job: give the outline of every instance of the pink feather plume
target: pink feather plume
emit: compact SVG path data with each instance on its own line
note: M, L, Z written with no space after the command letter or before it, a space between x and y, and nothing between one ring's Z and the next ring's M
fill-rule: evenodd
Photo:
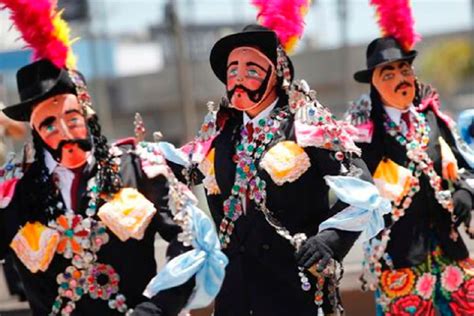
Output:
M10 18L21 33L23 39L26 43L28 48L33 50L33 60L44 58L49 60L59 67L66 67L68 60L68 56L71 51L69 37L69 30L66 23L60 18L60 14L57 10L57 0L0 0L0 4L3 4L3 9L10 9Z
M420 35L416 33L414 26L415 22L412 13L410 2L410 0L370 0L370 4L374 6L377 13L379 26L382 32L382 36L392 36L400 43L404 50L408 51L413 49L414 45L421 39Z
M258 8L258 20L261 25L273 30L277 35L281 43L287 52L291 51L295 47L297 42L301 37L303 33L305 24L304 22L304 18L307 12L311 1L309 0L252 0L252 4Z

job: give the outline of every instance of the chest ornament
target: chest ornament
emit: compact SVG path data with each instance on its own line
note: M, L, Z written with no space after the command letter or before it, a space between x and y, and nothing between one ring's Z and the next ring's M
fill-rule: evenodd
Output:
M293 141L283 141L269 149L264 155L260 163L261 167L266 170L276 184L282 185L286 182L292 182L296 180L308 170L311 165L309 157L304 150Z

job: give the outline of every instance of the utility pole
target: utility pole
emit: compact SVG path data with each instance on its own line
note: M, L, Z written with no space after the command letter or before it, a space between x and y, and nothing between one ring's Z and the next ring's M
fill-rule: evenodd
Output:
M186 41L184 29L180 21L177 9L177 0L169 0L167 7L168 20L170 24L175 44L175 49L176 63L178 75L177 77L180 96L181 110L184 121L184 133L185 141L191 140L194 136L197 128L197 121L196 112L193 95L193 89L192 70L189 63L189 53Z
M350 86L348 70L350 65L350 57L348 47L348 9L347 0L338 0L337 10L339 19L340 29L340 37L341 61L340 66L341 64L340 72L342 77L341 81L343 102L342 103L343 107L344 105L343 111L345 111L346 104L350 98L349 94L350 90Z

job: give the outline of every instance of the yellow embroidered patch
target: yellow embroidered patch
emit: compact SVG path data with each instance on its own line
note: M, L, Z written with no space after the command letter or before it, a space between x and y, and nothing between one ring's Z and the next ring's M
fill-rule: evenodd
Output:
M287 182L292 182L296 180L309 169L311 165L309 158L305 151L293 141L283 141L274 146L266 152L261 161L260 165L271 177L276 184L281 185Z
M208 194L220 194L220 190L217 183L215 176L215 170L214 166L215 158L215 148L212 148L203 160L199 165L199 169L205 177L203 180L203 184L206 189Z
M389 159L384 159L379 163L373 176L374 182L380 193L382 197L386 198L392 201L396 201L401 198L408 193L412 177L412 173L407 169L397 164Z
M442 164L442 176L445 180L454 181L458 180L458 166L457 161L450 147L442 137L439 137L439 141L441 150Z
M156 209L153 204L134 188L123 188L116 194L115 194L113 199L101 207L98 212L98 216L102 221L117 237L123 241L125 241L131 237L138 240L143 238L145 231L156 212Z
M22 262L31 272L35 273L39 271L46 271L55 254L59 239L59 234L56 230L49 228L38 222L28 223L17 232L10 245L10 246L15 252L17 256Z

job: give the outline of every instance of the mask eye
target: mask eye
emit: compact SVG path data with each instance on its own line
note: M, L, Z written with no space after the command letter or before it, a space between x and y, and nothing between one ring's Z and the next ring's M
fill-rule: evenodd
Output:
M230 70L229 68L228 75L230 77L236 76L238 72L237 69L238 68L231 68Z
M392 73L388 73L386 74L382 77L383 81L393 80L392 79L396 76Z
M259 76L258 70L257 72L255 69L249 69L247 72L248 76L258 78Z
M48 133L52 133L56 131L56 127L54 125L50 124L51 125L47 125L45 128L46 132Z

